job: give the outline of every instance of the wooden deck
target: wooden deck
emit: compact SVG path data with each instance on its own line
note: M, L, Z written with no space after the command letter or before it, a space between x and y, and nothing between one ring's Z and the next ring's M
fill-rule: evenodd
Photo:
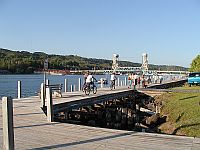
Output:
M142 149L157 149L155 150L166 149L173 150L177 149L184 150L195 150L199 149L200 145L200 139L198 138L177 136L165 135L154 134L138 132L130 131L126 131L93 127L85 126L63 123L54 122L50 123L47 122L47 119L40 107L40 101L38 97L30 97L28 98L23 98L19 100L14 100L14 129L15 145L15 149L20 150L29 149L33 149L37 150L42 149L77 149L84 150L103 149L101 150L110 149L114 150L129 149L134 149L138 150ZM83 92L77 92L73 93L69 93L65 94L63 99L57 99L56 103L60 102L69 101L82 97ZM2 117L2 113L0 113L0 149L2 149ZM106 93L103 88L102 91L98 91L98 94ZM0 112L2 112L2 106L0 100ZM95 96L93 94L89 97Z

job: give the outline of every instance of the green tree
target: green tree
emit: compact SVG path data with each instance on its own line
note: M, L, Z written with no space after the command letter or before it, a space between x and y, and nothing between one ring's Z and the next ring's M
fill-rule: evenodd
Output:
M194 59L193 60L191 64L191 66L189 70L189 71L194 72L200 72L200 55L199 55Z

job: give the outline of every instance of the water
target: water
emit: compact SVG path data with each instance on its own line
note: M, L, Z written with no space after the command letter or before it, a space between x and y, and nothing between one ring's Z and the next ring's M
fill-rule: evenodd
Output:
M40 89L40 86L44 79L44 75L42 74L32 74L30 75L0 75L0 100L1 100L3 96L10 96L14 98L17 98L17 83L20 79L22 86L22 97L26 97L38 95L37 94ZM83 86L83 75L67 75L63 76L57 75L47 75L46 78L49 79L50 84L63 84L63 92L64 90L64 80L67 79L68 79L68 92L70 88L70 85L74 85L76 86L76 90L78 90L79 78L81 78L82 84ZM104 74L106 75L95 75L96 80L100 80L100 78L106 78L109 82L110 76L109 74ZM173 79L172 78L172 77L176 77L180 75L163 75L164 81ZM127 76L125 75L120 75L116 76L120 79L120 85L122 80L123 83L124 85L125 78L125 76L127 80ZM101 84L97 84L97 87L100 88ZM106 87L110 85L108 84L103 86Z
M0 75L0 100L1 100L3 96L10 96L14 98L17 98L17 83L20 79L22 86L22 97L36 96L40 88L40 86L44 79L44 75L42 74L32 74L30 75ZM70 85L74 85L76 86L76 90L78 90L78 85L79 79L80 77L83 84L83 75L67 75L63 76L57 75L47 75L46 78L49 79L50 84L63 84L63 92L64 90L64 80L67 79L68 79L68 90L70 89ZM106 75L95 75L96 80L100 80L100 78L106 78L109 82L110 76L109 74L104 74ZM124 81L125 77L124 75L120 76L117 76L121 79L120 80ZM100 83L96 86L99 88L100 87ZM109 86L107 85L106 85L104 86Z

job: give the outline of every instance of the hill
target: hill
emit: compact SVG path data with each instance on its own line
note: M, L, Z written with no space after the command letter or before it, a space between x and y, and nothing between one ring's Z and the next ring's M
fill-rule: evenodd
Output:
M91 58L86 58L75 55L51 55L41 52L37 52L31 53L27 51L14 51L0 48L0 73L4 72L17 73L32 73L36 70L44 69L43 68L43 66L44 60L48 58L49 64L49 68L51 69L68 70L91 70L95 68L96 70L101 69L111 69L112 64L112 60L101 59ZM179 70L184 71L189 69L179 66L157 65L150 64L149 67L150 70ZM120 66L125 67L123 66L138 67L142 65L139 63L135 63L127 61L120 61L119 64Z

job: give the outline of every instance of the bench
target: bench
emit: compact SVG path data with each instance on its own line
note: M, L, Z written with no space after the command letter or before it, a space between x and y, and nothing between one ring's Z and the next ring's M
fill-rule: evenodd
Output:
M59 96L57 97L62 97L62 84L54 84L50 85L46 85L46 89L47 88L49 87L52 91L52 93L55 97Z

